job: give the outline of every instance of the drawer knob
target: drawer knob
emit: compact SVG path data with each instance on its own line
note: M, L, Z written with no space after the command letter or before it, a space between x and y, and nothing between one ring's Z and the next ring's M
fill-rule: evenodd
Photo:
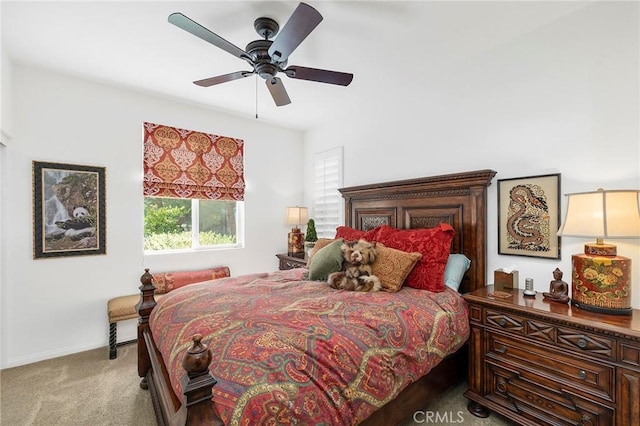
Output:
M580 338L577 343L580 348L585 348L587 346L587 342L586 339L582 338Z
M503 318L499 320L499 325L504 327L507 323L507 321Z
M578 373L578 375L579 379L584 380L587 378L587 374L584 370L580 370Z
M590 416L585 414L585 415L582 416L580 420L580 424L583 425L587 426L589 425L593 425L592 421Z
M495 346L495 351L501 353L501 354L505 354L507 351L507 347L505 345Z

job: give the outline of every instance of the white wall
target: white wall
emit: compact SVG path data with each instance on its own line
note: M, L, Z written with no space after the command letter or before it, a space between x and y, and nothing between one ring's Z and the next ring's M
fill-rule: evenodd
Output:
M2 322L2 368L108 345L106 301L113 296L136 293L144 266L156 271L228 265L234 275L278 269L275 254L285 251L288 228L284 223L285 206L301 203L304 194L301 181L303 142L302 133L267 125L258 120L241 118L144 94L112 87L17 64L13 71L13 140L3 164L3 205L7 206L3 216L5 249L1 264L4 274ZM245 207L245 247L241 249L210 251L172 255L143 256L142 137L143 121L159 123L243 139L245 143L245 172L246 184ZM32 160L101 166L106 166L107 255L33 260L32 225ZM122 339L135 337L135 320L119 329Z
M4 336L7 332L3 314L6 303L5 297L3 297L6 283L6 269L2 260L7 246L4 232L5 226L3 219L5 214L6 204L4 201L3 190L7 181L5 172L6 170L6 148L10 142L12 129L11 126L11 119L12 115L9 108L11 102L12 88L12 68L8 57L4 49L0 49L0 334ZM3 350L3 339L0 338L0 367L1 363ZM2 18L2 7L0 4L0 22Z
M639 75L639 11L637 2L617 2L590 5L553 23L512 40L482 54L452 63L430 63L425 57L413 70L376 68L379 83L368 99L354 99L352 113L306 133L305 162L310 165L313 153L338 145L344 145L344 186L481 169L492 169L499 172L489 190L488 225L488 283L497 268L514 264L519 267L521 280L532 277L537 291L547 291L556 266L570 276L572 253L581 253L587 240L566 237L562 241L562 259L557 260L497 255L497 179L561 173L561 192L566 193L604 189L640 188ZM640 240L616 240L619 254L632 258L632 306L640 309ZM311 173L306 174L305 192L308 204L313 190ZM386 52L385 61L394 63L390 52ZM562 197L563 217L566 199Z

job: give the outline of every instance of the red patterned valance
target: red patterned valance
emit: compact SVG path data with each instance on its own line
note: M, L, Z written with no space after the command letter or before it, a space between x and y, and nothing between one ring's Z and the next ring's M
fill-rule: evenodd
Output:
M159 197L234 200L244 200L244 191L243 140L144 122L144 196Z

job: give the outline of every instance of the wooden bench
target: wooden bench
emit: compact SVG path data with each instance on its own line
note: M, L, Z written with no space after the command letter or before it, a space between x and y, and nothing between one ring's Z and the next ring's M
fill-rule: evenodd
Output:
M152 274L153 278L153 282L156 287L154 295L157 302L167 293L180 287L191 284L230 276L230 270L226 265L213 268L189 271L172 271ZM129 295L116 297L107 301L107 314L109 325L109 359L113 359L117 358L117 347L129 343L136 341L134 340L117 343L117 323L126 320L138 318L137 306L140 301L140 293Z

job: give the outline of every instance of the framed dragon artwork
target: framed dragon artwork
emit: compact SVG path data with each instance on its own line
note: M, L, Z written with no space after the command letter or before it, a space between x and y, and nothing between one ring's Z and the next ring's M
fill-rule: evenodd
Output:
M498 179L498 237L499 241L498 250L499 254L556 259L560 259L560 237L556 236L560 223L560 185L561 175L560 173L526 177L503 179Z

